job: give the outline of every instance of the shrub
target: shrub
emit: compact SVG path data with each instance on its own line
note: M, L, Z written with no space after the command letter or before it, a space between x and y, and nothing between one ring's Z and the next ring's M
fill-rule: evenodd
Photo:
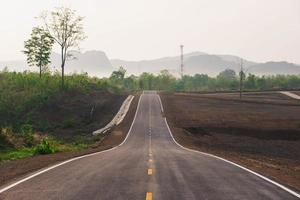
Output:
M48 139L42 139L39 145L36 146L35 150L35 154L51 154L56 152L56 149L54 145L52 145Z
M62 124L62 128L67 129L68 128L72 128L76 126L76 120L72 118L71 118L64 120Z
M21 127L21 134L24 140L26 146L30 147L34 145L35 144L33 132L32 127L32 125L28 124L23 124Z

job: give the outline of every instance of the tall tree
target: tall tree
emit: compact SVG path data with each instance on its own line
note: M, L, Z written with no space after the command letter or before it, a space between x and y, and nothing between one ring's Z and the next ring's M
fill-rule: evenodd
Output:
M50 56L54 40L51 36L49 32L40 27L36 27L32 29L31 38L24 42L24 46L25 50L23 52L26 54L27 58L27 63L31 66L39 66L40 76L41 78L43 66L44 67L46 67L50 62Z
M73 48L79 48L79 43L86 38L85 34L83 30L83 26L82 21L83 21L83 17L77 15L75 10L69 9L71 8L60 7L51 12L46 12L42 13L41 18L43 19L44 25L54 39L56 43L60 46L61 54L61 59L62 81L62 88L64 88L64 79L65 63L67 58L72 57L69 51Z

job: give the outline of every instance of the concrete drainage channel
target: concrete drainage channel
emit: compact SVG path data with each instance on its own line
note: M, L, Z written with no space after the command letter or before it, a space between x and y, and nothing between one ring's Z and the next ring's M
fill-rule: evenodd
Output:
M118 112L115 116L111 121L110 123L109 123L104 127L93 132L92 134L95 135L101 134L105 133L115 126L116 126L122 122L128 111L132 101L134 97L133 95L129 95L122 104Z

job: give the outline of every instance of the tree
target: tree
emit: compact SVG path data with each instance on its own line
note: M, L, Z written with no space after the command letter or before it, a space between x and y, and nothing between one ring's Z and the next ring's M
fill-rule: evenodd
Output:
M83 17L77 15L75 10L68 8L60 7L62 8L57 8L53 11L49 13L50 12L45 12L40 16L43 20L44 26L49 32L55 41L60 47L61 51L61 58L62 88L64 88L64 75L65 65L66 59L72 57L70 53L71 48L79 47L79 43L85 39L86 37L83 30L83 26L82 21L83 21Z
M236 74L234 70L230 69L225 69L225 70L219 73L218 78L224 78L230 80L235 80L236 78Z
M241 59L241 62L240 66L241 66L239 74L239 93L240 99L242 98L242 94L244 86L244 81L246 77L246 72L243 67L243 59Z
M126 71L121 65L117 71L113 71L110 77L110 79L115 80L123 80L125 76L126 72Z
M245 71L244 73L243 68L241 68L241 71L239 73L239 92L240 100L242 98L242 94L244 86L244 80L246 76Z
M126 71L123 67L120 67L117 71L113 71L110 77L109 76L109 80L111 84L111 86L112 86L120 90L120 89L123 90L124 88L124 83Z
M218 76L217 77L216 81L216 85L218 89L226 90L231 89L229 90L236 89L238 82L236 74L234 70L230 69L225 69L224 71L220 72Z
M49 32L40 27L36 27L32 29L31 38L24 42L24 46L25 50L23 51L24 53L27 57L27 63L31 66L38 66L39 68L40 77L41 79L42 72L42 68L46 67L50 62L50 56L54 42L54 40L51 36Z

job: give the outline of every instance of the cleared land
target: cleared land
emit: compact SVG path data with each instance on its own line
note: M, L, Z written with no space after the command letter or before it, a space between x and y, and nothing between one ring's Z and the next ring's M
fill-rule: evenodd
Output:
M185 146L214 154L228 159L254 170L293 188L300 190L300 102L280 94L266 92L268 93L252 93L244 94L241 101L238 94L183 94L161 93L161 97L165 110L165 114L170 124L172 131L179 143Z

